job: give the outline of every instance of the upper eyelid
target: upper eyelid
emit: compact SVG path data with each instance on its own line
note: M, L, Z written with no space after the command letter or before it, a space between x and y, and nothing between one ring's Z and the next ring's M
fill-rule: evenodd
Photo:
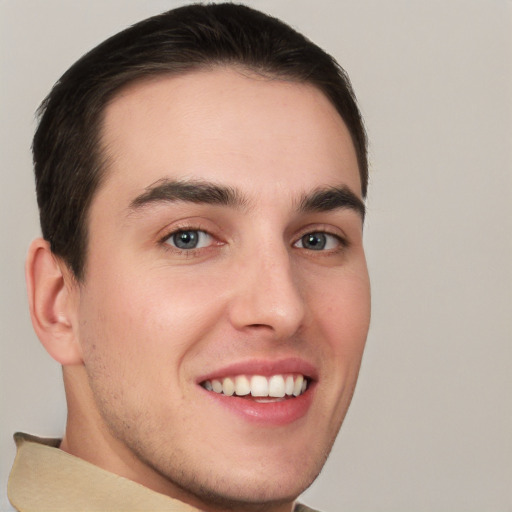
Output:
M218 229L212 229L204 225L204 221L193 221L182 220L171 223L164 228L159 231L156 236L159 241L163 242L167 239L174 234L178 232L189 231L201 231L209 235L214 238L218 238L214 232Z
M304 236L308 235L309 234L314 234L319 233L336 238L340 245L344 247L348 247L350 244L346 237L340 235L325 231L319 230L314 230L312 231L307 231L305 232L299 237L294 241L292 245L294 246L300 242Z
M343 229L338 226L329 225L320 223L321 224L311 224L297 230L295 235L296 239L295 241L308 234L313 233L322 233L327 234L348 242L348 236Z
M178 233L184 233L188 232L193 231L204 233L212 237L214 236L209 231L205 229L195 228L176 228L178 229L173 229L167 232L165 232L169 234L162 236L166 239Z

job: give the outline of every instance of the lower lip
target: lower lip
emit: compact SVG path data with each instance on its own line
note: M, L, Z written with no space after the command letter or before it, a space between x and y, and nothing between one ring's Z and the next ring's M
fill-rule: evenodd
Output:
M210 391L201 388L208 396L212 400L248 421L263 424L275 426L281 426L291 424L306 415L312 403L314 392L314 385L310 385L308 389L298 397L290 398L281 401L261 403L250 399L233 396L228 396Z

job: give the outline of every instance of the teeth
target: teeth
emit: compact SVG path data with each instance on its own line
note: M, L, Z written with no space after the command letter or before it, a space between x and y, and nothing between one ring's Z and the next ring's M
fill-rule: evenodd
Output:
M299 375L295 380L293 391L293 395L296 396L300 395L302 390L303 380L304 380L302 375Z
M294 380L292 375L288 375L286 378L285 387L285 394L289 396L290 396L293 394L294 384Z
M225 378L223 381L222 388L223 393L228 396L232 396L234 394L235 390L235 384L233 380L229 378Z
M267 378L260 376L256 375L251 378L251 392L252 396L259 397L263 397L268 396L269 392L269 386Z
M236 395L240 396L244 396L250 394L251 390L251 388L249 380L246 376L237 376L235 380L235 383Z
M234 377L228 377L221 379L215 379L203 382L202 386L209 391L228 396L245 396L250 394L251 396L261 398L261 397L282 398L286 396L298 396L305 392L308 386L308 379L299 374L295 375L282 375L278 374L268 378L263 376L257 375L250 376L241 375Z
M285 384L283 376L279 375L275 375L270 378L269 383L269 391L268 395L271 397L285 397Z

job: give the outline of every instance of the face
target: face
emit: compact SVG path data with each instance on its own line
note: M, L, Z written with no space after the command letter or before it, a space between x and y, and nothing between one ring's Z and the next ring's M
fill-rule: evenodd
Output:
M103 147L110 160L106 179L93 199L89 219L89 241L85 279L78 292L78 338L83 353L84 365L97 409L97 427L112 443L111 459L134 455L138 465L130 477L145 473L143 484L209 510L225 510L229 502L239 511L253 503L289 503L317 476L336 436L353 394L368 328L370 311L369 284L363 248L360 182L355 152L346 126L323 94L313 87L220 69L156 79L127 88L106 109L103 130Z

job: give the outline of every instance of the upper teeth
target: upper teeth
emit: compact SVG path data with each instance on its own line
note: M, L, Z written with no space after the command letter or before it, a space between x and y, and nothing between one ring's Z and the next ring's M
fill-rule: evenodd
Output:
M220 379L214 379L205 381L201 384L207 390L223 394L229 396L235 395L240 396L252 395L254 397L274 397L279 398L288 395L298 396L306 390L308 381L303 375L289 375L275 375L268 377L257 375L250 376L242 375Z

